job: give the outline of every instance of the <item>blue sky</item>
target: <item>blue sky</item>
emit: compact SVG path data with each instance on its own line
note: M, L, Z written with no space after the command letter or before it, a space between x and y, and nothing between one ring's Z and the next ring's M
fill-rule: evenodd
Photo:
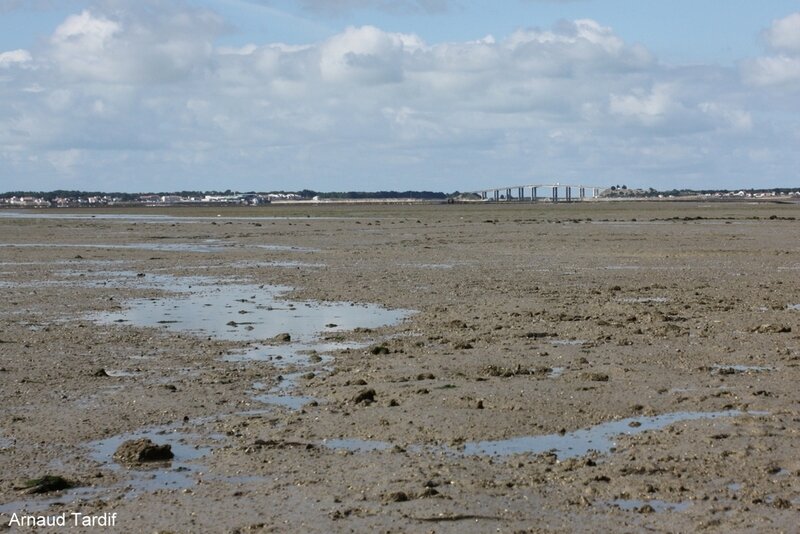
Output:
M511 0L504 2L445 0L0 0L0 190L64 188L137 191L194 189L274 190L279 189L354 190L400 189L467 190L515 183L560 180L605 185L624 183L634 187L800 187L800 0L749 1Z

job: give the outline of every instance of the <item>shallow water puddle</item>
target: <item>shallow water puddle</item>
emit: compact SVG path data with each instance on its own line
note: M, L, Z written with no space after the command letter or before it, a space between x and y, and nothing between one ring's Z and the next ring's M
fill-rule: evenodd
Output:
M312 269L323 268L327 265L323 263L304 262L300 261L287 260L285 261L242 261L229 264L229 266L239 268L272 268L276 267L281 268L291 268ZM215 267L228 267L227 266L212 266Z
M667 297L623 297L617 299L618 302L629 303L664 303L669 302L670 299Z
M586 344L588 342L587 340L573 339L554 339L556 340L551 340L551 344L555 346L577 346Z
M620 436L637 434L650 430L659 430L678 422L703 419L711 419L740 416L745 412L733 411L719 412L681 412L649 417L634 417L606 423L564 434L555 434L536 436L525 436L503 440L474 442L466 443L460 451L452 451L446 447L442 447L446 451L467 456L482 456L503 457L518 454L538 454L552 452L561 460L587 455L591 452L608 453L616 446L615 439ZM389 449L391 444L379 441L341 439L323 441L322 444L330 448L362 452ZM412 449L419 450L421 446L413 446Z
M539 436L525 436L504 440L467 443L464 448L464 455L507 456L517 454L537 454L554 451L559 460L582 456L594 451L606 453L616 446L615 438L624 435L634 435L650 430L657 430L678 422L702 419L711 419L742 415L740 411L728 411L724 412L681 412L650 417L634 417L600 424L590 428L577 430L566 434L554 434Z
M93 315L92 319L100 323L127 323L140 327L160 327L172 331L189 332L204 336L213 336L219 339L238 341L255 341L271 339L282 333L289 333L292 341L306 343L316 340L320 333L351 330L358 327L375 328L397 323L411 314L406 310L390 310L374 305L360 305L344 302L291 301L281 299L291 288L276 286L262 286L251 284L225 284L216 279L200 277L176 277L160 274L160 281L154 275L146 275L140 283L174 292L179 294L156 299L136 299L125 302L126 309L120 311Z
M187 252L206 253L221 252L227 250L254 248L275 251L308 252L319 251L315 249L285 245L256 245L205 243L139 243L117 244L99 244L95 243L87 244L41 243L0 243L0 248L80 248L101 249L142 250L166 252Z
M91 458L101 463L104 467L119 471L125 470L127 477L123 484L128 491L125 497L131 497L144 492L152 492L162 489L181 489L194 485L197 474L204 467L191 463L210 452L211 447L192 444L200 438L193 434L180 432L174 428L162 427L123 434L88 443ZM167 463L162 462L136 469L129 469L117 463L113 458L114 453L123 442L147 437L159 445L169 444L174 455L173 459Z
M610 502L610 505L626 511L635 511L640 510L647 505L656 513L672 511L677 512L682 512L687 510L693 504L690 502L682 502L672 503L661 500L646 500L620 499L616 499Z
M361 328L376 328L398 323L412 313L407 310L390 310L374 305L360 305L344 302L291 301L281 298L291 290L287 287L234 283L225 283L221 280L207 277L177 277L169 275L151 275L139 276L132 272L122 274L122 280L139 287L159 288L176 294L157 299L135 299L126 302L122 311L92 315L91 319L103 324L126 323L141 327L155 327L236 341L261 341L275 338L279 334L289 334L290 342L273 345L257 345L227 354L222 359L229 362L269 362L278 367L293 365L304 367L304 371L285 375L280 383L272 389L254 396L255 401L297 410L316 399L290 394L298 378L312 367L317 371L332 360L330 352L366 346L362 343L344 343L319 340L322 335ZM264 389L255 384L254 389ZM114 283L120 284L119 276Z
M108 213L83 214L69 213L54 213L50 211L27 211L1 210L0 218L19 219L52 219L75 220L103 220L127 222L160 223L193 223L215 221L241 221L324 220L351 220L351 217L289 216L224 216L220 215L212 216L176 216L164 214L142 214ZM380 220L387 220L391 218L381 217Z
M755 372L759 372L774 371L776 368L763 366L743 365L724 365L718 364L711 367L718 374L731 374Z
M793 310L800 311L800 303L796 304L792 304L788 305L788 309Z
M341 450L353 452L367 452L387 450L392 448L392 444L387 442L356 439L328 439L321 442L323 446L336 450Z
M365 348L370 342L312 342L310 343L294 343L283 345L260 345L237 351L233 351L222 358L223 361L232 362L267 361L279 366L294 365L310 366L314 363L328 363L333 359L328 353L341 350Z
M253 388L256 393L253 397L253 399L264 404L279 406L293 410L299 410L306 405L318 400L308 396L291 395L290 391L294 389L298 380L307 370L297 372L282 375L277 385L271 388L260 382L253 383ZM264 390L268 390L264 393L259 392Z
M194 462L210 452L211 447L192 444L199 439L197 435L178 431L174 426L165 426L123 434L84 444L90 451L89 456L106 468L115 471L123 471L127 474L121 481L110 486L83 486L64 491L54 496L41 497L31 496L23 500L0 505L0 513L8 513L24 511L30 512L43 510L54 505L101 499L106 500L111 499L113 490L121 490L125 492L122 498L131 498L143 493L151 493L159 490L182 489L196 485L196 478L204 467ZM154 463L135 469L129 469L117 463L113 458L113 454L125 440L148 438L158 444L170 444L174 457L171 461ZM221 435L211 435L210 439L222 439Z

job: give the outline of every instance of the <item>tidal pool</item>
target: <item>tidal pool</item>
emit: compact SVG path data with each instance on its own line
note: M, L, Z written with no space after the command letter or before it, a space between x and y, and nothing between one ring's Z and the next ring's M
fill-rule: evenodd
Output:
M194 444L200 439L197 435L180 431L176 425L146 429L118 435L84 444L90 451L89 456L106 468L115 471L124 471L126 476L119 482L110 486L82 486L45 496L29 496L23 500L7 503L0 505L0 513L27 512L41 511L58 504L108 500L113 497L113 490L120 490L124 492L123 498L132 498L143 493L152 493L160 490L181 489L193 486L204 467L194 462L210 452L211 448ZM144 465L136 469L129 469L115 462L113 455L119 446L126 440L148 438L158 444L170 444L174 457L171 461ZM213 440L222 439L221 435L213 435L209 438Z
M466 444L463 451L465 455L509 456L516 454L536 454L554 452L559 460L575 457L583 456L593 451L604 453L610 452L616 445L615 438L624 435L634 435L650 430L657 430L678 422L692 420L739 416L742 412L732 410L723 412L680 412L649 417L634 417L609 422L563 434L553 434L538 436L523 436L504 440L475 442Z
M128 491L125 497L131 497L141 493L148 493L163 489L180 489L192 486L196 483L195 476L205 468L193 462L209 453L212 448L194 444L200 439L198 435L182 432L174 427L166 426L127 433L88 443L87 446L90 450L90 457L104 466L113 470L125 470L126 474L125 486ZM145 464L135 469L129 469L116 462L113 458L114 453L124 441L147 438L159 445L169 444L174 455L173 459L167 462L160 462L149 465ZM222 436L211 436L218 439Z
M208 241L199 243L138 243L116 244L102 244L94 243L82 244L50 243L0 243L0 248L62 248L140 250L167 252L187 252L206 253L221 252L227 250L237 250L245 248L255 248L273 251L313 252L317 249L284 245L261 244L257 245L226 244Z
M650 430L659 430L677 422L702 419L711 419L740 416L745 412L732 410L721 412L681 412L649 417L633 417L605 423L563 434L554 434L535 436L524 436L502 440L491 440L466 443L458 452L445 447L432 447L413 445L412 450L440 450L466 456L481 456L504 457L519 454L531 454L554 453L559 460L583 456L592 452L609 453L616 446L615 439L624 435L634 435ZM322 444L330 448L364 452L387 449L392 445L385 442L353 439L326 440ZM763 413L750 412L751 416Z
M310 343L317 340L320 333L352 330L356 328L375 328L398 323L411 314L409 310L391 310L375 305L367 305L344 302L291 301L283 298L291 290L287 287L223 282L217 279L201 277L175 277L167 275L146 275L137 282L145 287L158 287L174 293L157 299L135 299L124 302L125 309L114 312L95 314L89 317L102 324L123 323L141 327L157 327L179 332L190 332L200 336L212 336L220 339L238 341L261 341L273 338L279 334L288 333L292 342Z
M646 505L649 505L656 513L669 511L682 512L686 510L691 506L691 502L680 502L672 503L661 500L644 500L622 499L617 499L610 502L611 505L626 511L635 511L640 509Z
M774 371L776 368L763 366L745 365L724 365L718 364L712 366L716 373L721 374L731 374L753 372L759 372Z

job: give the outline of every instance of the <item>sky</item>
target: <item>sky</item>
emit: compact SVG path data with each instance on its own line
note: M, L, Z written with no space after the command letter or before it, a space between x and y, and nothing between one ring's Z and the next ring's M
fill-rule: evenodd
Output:
M551 182L604 186L710 189L800 187L800 0L647 0L0 0L0 191L70 189L112 191L240 190L428 190L448 192Z

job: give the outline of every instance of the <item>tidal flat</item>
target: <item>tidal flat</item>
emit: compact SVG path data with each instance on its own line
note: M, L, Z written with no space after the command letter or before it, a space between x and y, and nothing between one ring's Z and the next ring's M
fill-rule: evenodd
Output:
M489 203L466 205L278 205L255 208L169 208L3 211L0 228L0 532L16 515L116 514L116 527L127 532L734 532L785 532L795 530L800 506L800 308L800 203L594 202L565 204ZM134 468L115 463L112 447L133 435L172 446L173 460ZM61 476L72 488L34 494L25 491L25 480Z

